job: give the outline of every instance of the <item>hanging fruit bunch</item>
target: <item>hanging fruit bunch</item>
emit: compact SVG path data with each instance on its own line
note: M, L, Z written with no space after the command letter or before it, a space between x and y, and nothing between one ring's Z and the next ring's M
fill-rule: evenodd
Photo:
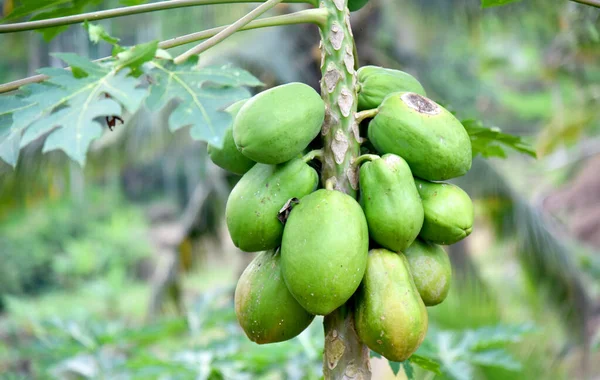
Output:
M233 104L228 110L234 118L232 128L227 131L222 149L209 147L209 155L218 166L243 176L230 194L226 209L226 221L233 243L243 251L260 252L239 279L235 294L235 308L238 321L250 339L260 344L278 342L295 337L311 323L315 315L327 315L352 299L357 334L370 349L393 361L406 360L422 343L428 328L427 307L441 303L447 296L451 280L450 260L441 245L454 244L472 233L473 207L469 196L458 187L441 181L464 175L470 169L472 156L470 139L462 124L448 111L427 97L424 89L414 77L401 71L366 65L358 70L358 113L367 127L368 144L363 144L363 154L352 163L359 177L359 200L334 189L331 183L320 184L319 173L309 162L321 156L321 151L305 151L318 135L325 118L325 103L315 90L301 82L270 88L248 100Z

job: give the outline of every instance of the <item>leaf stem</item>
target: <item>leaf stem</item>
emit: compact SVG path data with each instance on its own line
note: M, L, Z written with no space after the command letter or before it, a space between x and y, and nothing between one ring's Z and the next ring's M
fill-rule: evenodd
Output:
M246 25L240 30L248 30L276 26L311 23L320 26L324 24L328 13L322 9L310 9L284 15L271 17L253 21ZM226 28L226 26L222 26L166 40L159 43L158 47L162 49L169 49L211 37L215 35ZM0 85L0 93L4 93L15 90L25 85L33 83L39 83L49 78L45 75L37 75L21 79L15 81ZM93 61L96 62L104 61L113 58L110 56Z
M5 33L18 32L81 23L85 21L95 21L109 18L113 18L156 11L203 5L246 3L251 3L262 2L258 0L170 0L159 2L92 12L69 16L41 20L16 23L4 25L0 25L0 34ZM315 6L315 0L287 0L284 2L298 3L309 3Z
M283 1L281 0L269 0L257 7L247 14L214 36L175 58L174 61L177 64L184 62L194 55L198 55L221 42L270 9Z
M355 118L357 122L358 123L359 123L365 119L375 117L378 113L378 109L376 108L374 109L368 110L364 110L356 113Z
M582 4L588 5L593 7L600 8L600 0L571 0L571 1Z
M331 177L325 181L325 189L332 191L335 189L336 181L336 177Z
M317 149L309 152L307 154L303 156L302 160L306 163L316 158L317 159L321 161L323 156L323 150L321 149Z

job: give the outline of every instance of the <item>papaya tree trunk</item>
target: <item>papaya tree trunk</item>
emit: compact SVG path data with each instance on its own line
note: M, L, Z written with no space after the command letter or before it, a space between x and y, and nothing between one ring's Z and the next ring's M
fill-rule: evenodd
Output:
M334 189L355 197L358 189L358 173L352 162L359 156L360 150L358 123L354 120L357 107L357 94L354 49L354 42L346 0L322 0L320 6L328 11L327 23L321 30L321 93L326 105L326 113L321 132L324 144L322 178L323 185L326 181L333 184ZM355 331L352 309L348 303L324 318L325 337L324 358L324 379L370 379L369 350L360 340Z

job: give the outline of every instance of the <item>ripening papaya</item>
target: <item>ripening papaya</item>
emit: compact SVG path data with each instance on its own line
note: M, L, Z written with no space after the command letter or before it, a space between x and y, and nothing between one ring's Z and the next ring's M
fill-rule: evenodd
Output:
M243 155L237 148L233 139L233 128L229 127L225 132L222 149L215 147L209 144L207 151L213 163L226 170L236 174L242 175L248 171L255 163L255 162ZM233 104L226 109L226 112L230 113L233 119L234 119L241 108L248 99L244 99Z
M366 265L369 241L367 224L362 209L355 199L339 191L322 189L300 199L299 205L294 206L285 225L281 248L281 259L282 273L289 290L303 307L312 314L327 315L347 301L356 290L362 280Z
M436 244L449 245L457 242L465 238L472 232L474 217L474 211L472 201L466 192L456 185L445 183L434 183L415 178L415 182L423 204L424 210L424 221L423 226L419 234L420 237Z
M382 246L393 251L402 251L410 245L418 235L423 224L424 212L420 197L408 164L399 156L392 154L387 154L379 158L363 164L360 169L359 179L361 192L360 197L360 202L365 214L371 238Z
M312 192L316 189L319 180L317 172L300 158L296 158L283 164L277 165L256 164L243 176L230 193L226 207L226 220L230 236L235 246L244 251L253 252L276 248L280 245L284 227L277 217L278 213L288 200L292 198L300 198Z
M347 6L349 10L349 11L353 12L358 10L365 6L368 2L368 0L348 0Z
M449 292L452 274L451 264L448 255L441 246L417 238L404 252L409 264L410 269L414 282L423 302L427 306L434 306L443 302Z
M280 266L280 254L275 250L268 250L258 254L245 270L238 281L235 293L235 313L240 324L247 336L253 341L259 344L272 343L288 340L300 334L312 321L315 317L301 307L288 290L282 277Z
M357 74L359 88L358 95L358 110L365 110L378 108L386 97L392 93L399 92L413 92L426 97L426 92L418 80L411 75L403 71L385 68L377 66L364 66L358 69Z
M385 249L374 249L369 252L366 273L355 298L355 325L358 336L372 350L392 361L403 361L410 357L418 348L425 337L428 326L428 316L426 308L413 281L406 257L401 253L397 254Z
M436 103L418 94L410 92L401 92L392 94L385 98L378 110L377 114L369 124L368 135L370 141L380 153L394 153L405 159L415 176L432 181L448 179L464 175L471 167L472 153L470 138L460 121L454 117L451 113Z
M236 146L241 153L253 161L268 164L277 164L285 162L293 158L303 151L308 145L319 133L325 114L325 105L320 95L311 87L302 83L290 83L266 90L254 96L244 104L235 118L233 126L233 135Z

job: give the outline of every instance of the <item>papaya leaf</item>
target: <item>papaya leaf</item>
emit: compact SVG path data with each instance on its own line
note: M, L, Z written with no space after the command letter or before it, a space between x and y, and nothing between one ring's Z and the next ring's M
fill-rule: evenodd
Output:
M158 41L156 40L137 45L131 48L119 52L116 57L116 65L118 70L125 68L129 68L133 76L138 77L143 74L142 65L154 59L158 48Z
M442 331L431 329L424 343L417 352L422 356L429 357L440 363L441 372L448 377L458 380L473 379L476 367L495 367L510 371L517 371L521 370L521 364L517 361L506 351L505 346L522 340L524 335L535 330L531 324L526 324L515 326L506 326L502 325L490 327L486 327L473 330L453 331L444 330Z
M179 103L168 118L170 131L175 131L184 127L191 126L190 131L191 138L208 142L216 147L222 147L225 131L231 125L232 119L230 114L224 111L229 105L239 100L247 98L251 95L247 89L239 86L262 86L261 82L246 71L226 66L198 68L194 58L180 65L176 65L170 62L153 62L153 68L150 73L153 82L150 88L150 94L146 100L146 105L151 109L160 110L173 99L177 99Z
M19 155L15 150L18 141L21 148L45 134L49 133L43 148L44 152L60 149L83 166L90 143L102 134L102 126L97 119L101 117L122 116L122 107L132 114L139 108L148 90L139 88L139 79L128 76L126 71L117 72L109 67L100 65L73 54L58 54L58 56L82 74L77 77L65 70L53 68L38 70L50 77L45 83L26 86L22 91L22 97L13 97L10 102L14 106L10 109L2 109L0 113L12 113L12 123L9 129L4 126L0 139L0 157L8 163L14 166Z
M524 141L521 137L515 136L501 132L499 128L489 128L484 126L479 120L468 119L461 122L471 138L473 157L479 154L486 158L495 157L506 158L505 147L510 148L530 156L536 159L536 153L531 146Z
M395 375L397 375L400 369L402 363L400 362L398 362L388 361L390 367L394 374Z
M424 369L437 374L441 374L440 364L432 358L416 354L414 354L407 360L411 363L416 365Z
M112 36L100 25L96 24L91 24L86 20L83 25L88 33L90 41L96 44L102 41L106 42L114 46L117 46L120 39Z
M414 370L410 361L404 361L401 363L404 370L404 372L408 380L413 380L414 378Z
M493 7L496 6L500 6L519 1L521 0L481 0L482 9L483 8Z

